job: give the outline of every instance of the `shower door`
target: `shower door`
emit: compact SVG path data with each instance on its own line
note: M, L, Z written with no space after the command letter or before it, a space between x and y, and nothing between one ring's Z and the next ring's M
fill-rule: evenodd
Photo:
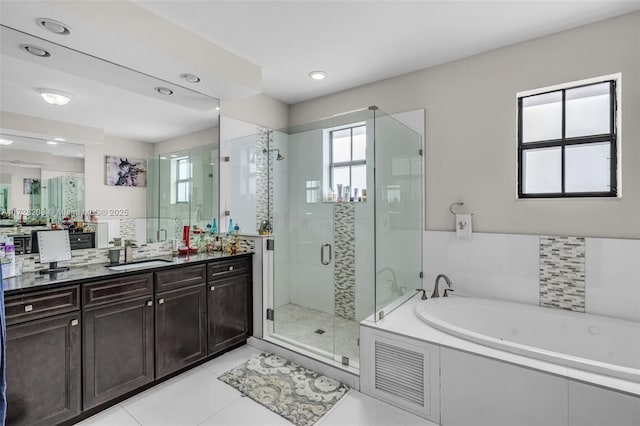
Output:
M364 110L336 116L307 125L274 132L267 158L273 202L274 260L273 282L271 299L274 312L270 333L272 337L341 364L357 368L359 364L359 321L372 314L374 306L374 233L373 202L362 197L364 190L373 188L373 128L373 110Z

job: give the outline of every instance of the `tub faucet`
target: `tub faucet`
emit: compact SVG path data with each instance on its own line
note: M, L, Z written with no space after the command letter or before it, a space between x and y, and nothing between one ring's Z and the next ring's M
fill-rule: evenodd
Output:
M439 280L442 278L444 279L449 288L445 290L445 295L446 297L447 290L454 291L450 289L452 285L452 284L449 278L444 274L440 274L436 276L435 282L434 289L432 294L431 297L434 298L440 297L438 287Z

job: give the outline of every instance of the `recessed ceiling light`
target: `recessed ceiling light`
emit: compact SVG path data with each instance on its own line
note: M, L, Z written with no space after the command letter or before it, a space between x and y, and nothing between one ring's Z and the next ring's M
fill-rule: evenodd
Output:
M40 88L36 89L43 99L48 103L52 105L62 106L67 104L71 100L71 95L61 91L53 89L44 89Z
M46 50L38 46L27 44L21 44L20 47L23 50L35 56L42 57L49 57L52 55Z
M51 140L46 141L47 144L52 145L57 145L58 143L58 142Z
M215 107L216 111L220 111L220 107L216 107L216 109Z
M309 73L309 77L315 80L321 80L325 79L328 75L326 72L322 71L313 71Z
M66 35L70 34L70 28L66 25L58 21L53 20L48 18L37 18L36 21L37 25L46 30L55 34L62 35Z
M184 73L180 75L180 78L190 83L197 83L201 81L201 79L197 76L193 74L188 73Z
M13 142L13 140L4 139L0 139L0 145L11 145Z
M66 139L59 137L54 137L53 140L55 141L62 142L66 142Z
M175 158L178 156L175 154L171 154L170 156L171 158Z
M157 87L153 89L158 93L164 95L171 95L174 93L173 90L170 89L165 87Z

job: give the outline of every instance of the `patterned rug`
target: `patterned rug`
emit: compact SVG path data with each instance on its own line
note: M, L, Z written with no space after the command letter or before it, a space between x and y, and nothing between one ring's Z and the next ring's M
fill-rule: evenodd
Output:
M270 353L262 353L218 377L218 379L232 386L245 395L298 426L310 426L331 409L334 404L348 391L348 387L333 379L302 367L285 359Z

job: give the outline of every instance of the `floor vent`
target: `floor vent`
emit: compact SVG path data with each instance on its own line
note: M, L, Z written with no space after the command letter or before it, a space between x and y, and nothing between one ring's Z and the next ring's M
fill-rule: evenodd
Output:
M425 390L424 373L424 358L423 354L399 347L378 341L375 341L375 372L375 388L381 391L385 392L412 404L424 407L424 394Z

